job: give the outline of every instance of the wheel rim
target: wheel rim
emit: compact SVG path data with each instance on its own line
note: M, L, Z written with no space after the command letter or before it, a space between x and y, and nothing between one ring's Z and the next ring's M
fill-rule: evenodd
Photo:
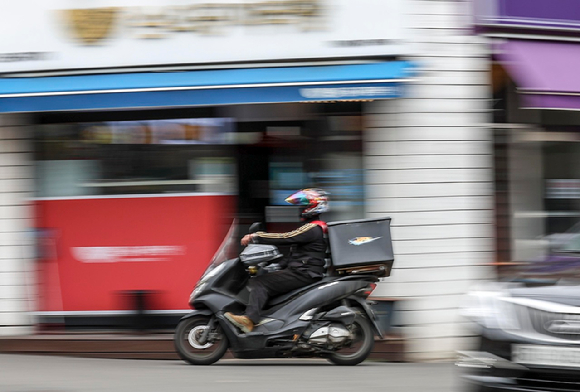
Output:
M198 339L200 338L204 331L206 331L208 327L206 326L198 325L193 328L189 331L187 339L190 345L195 349L204 350L212 346L213 344L212 342L208 342L204 344L200 343Z
M204 332L208 329L207 321L197 319L199 320L193 320L184 327L178 339L181 353L191 360L195 359L199 360L209 358L222 349L224 344L227 344L221 334L221 329L218 325L215 331L211 331L215 334L215 340L211 340L203 344L199 340L203 332Z
M343 359L349 359L357 357L361 351L365 349L366 343L366 338L364 330L358 323L355 323L351 332L352 339L352 343L347 347L342 348L334 353L335 357Z

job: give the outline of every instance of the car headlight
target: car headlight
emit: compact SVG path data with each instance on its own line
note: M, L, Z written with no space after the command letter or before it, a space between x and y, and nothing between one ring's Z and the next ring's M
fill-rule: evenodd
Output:
M474 321L485 328L494 329L499 329L511 331L520 329L520 324L517 315L517 310L516 305L504 300L507 294L501 291L473 291L468 294L468 300L462 310L462 315Z

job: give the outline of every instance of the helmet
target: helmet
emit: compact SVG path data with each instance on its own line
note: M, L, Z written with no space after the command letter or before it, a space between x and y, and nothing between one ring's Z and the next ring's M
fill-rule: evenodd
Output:
M329 211L328 202L328 193L321 189L310 188L300 190L285 199L286 202L295 205L305 206L301 213L302 218L308 219L314 216Z

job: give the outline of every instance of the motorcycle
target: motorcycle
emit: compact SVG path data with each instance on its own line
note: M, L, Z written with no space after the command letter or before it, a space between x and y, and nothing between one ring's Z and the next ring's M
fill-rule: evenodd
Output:
M194 365L210 365L221 359L229 348L236 358L262 358L321 357L336 365L356 365L365 360L373 349L375 334L382 337L382 333L367 298L374 289L379 278L374 272L364 269L358 273L343 275L331 272L315 283L270 299L263 311L262 319L250 333L242 333L224 317L224 312L243 313L250 295L245 285L252 276L267 272L282 255L275 246L269 245L250 244L238 257L233 257L237 247L234 223L229 231L207 269L196 285L190 296L190 305L194 310L182 318L177 325L174 337L175 348L183 360ZM255 223L249 232L257 231Z

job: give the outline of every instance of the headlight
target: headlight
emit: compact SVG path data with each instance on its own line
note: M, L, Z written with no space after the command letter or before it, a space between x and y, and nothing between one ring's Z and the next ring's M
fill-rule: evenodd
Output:
M516 330L520 329L520 324L517 315L517 306L502 299L508 294L500 291L475 291L469 293L467 302L462 310L462 315L474 321L484 327L491 329Z
M225 264L223 263L208 272L202 276L202 277L198 283L198 285L206 282L211 278L215 276L224 268L225 268Z
M204 289L206 284L204 283L198 283L192 292L190 296L189 302L192 303L192 302L199 293Z
M189 303L191 304L197 295L205 288L207 281L214 277L219 273L225 268L225 264L220 264L220 265L205 273L196 285L194 289L190 295Z

